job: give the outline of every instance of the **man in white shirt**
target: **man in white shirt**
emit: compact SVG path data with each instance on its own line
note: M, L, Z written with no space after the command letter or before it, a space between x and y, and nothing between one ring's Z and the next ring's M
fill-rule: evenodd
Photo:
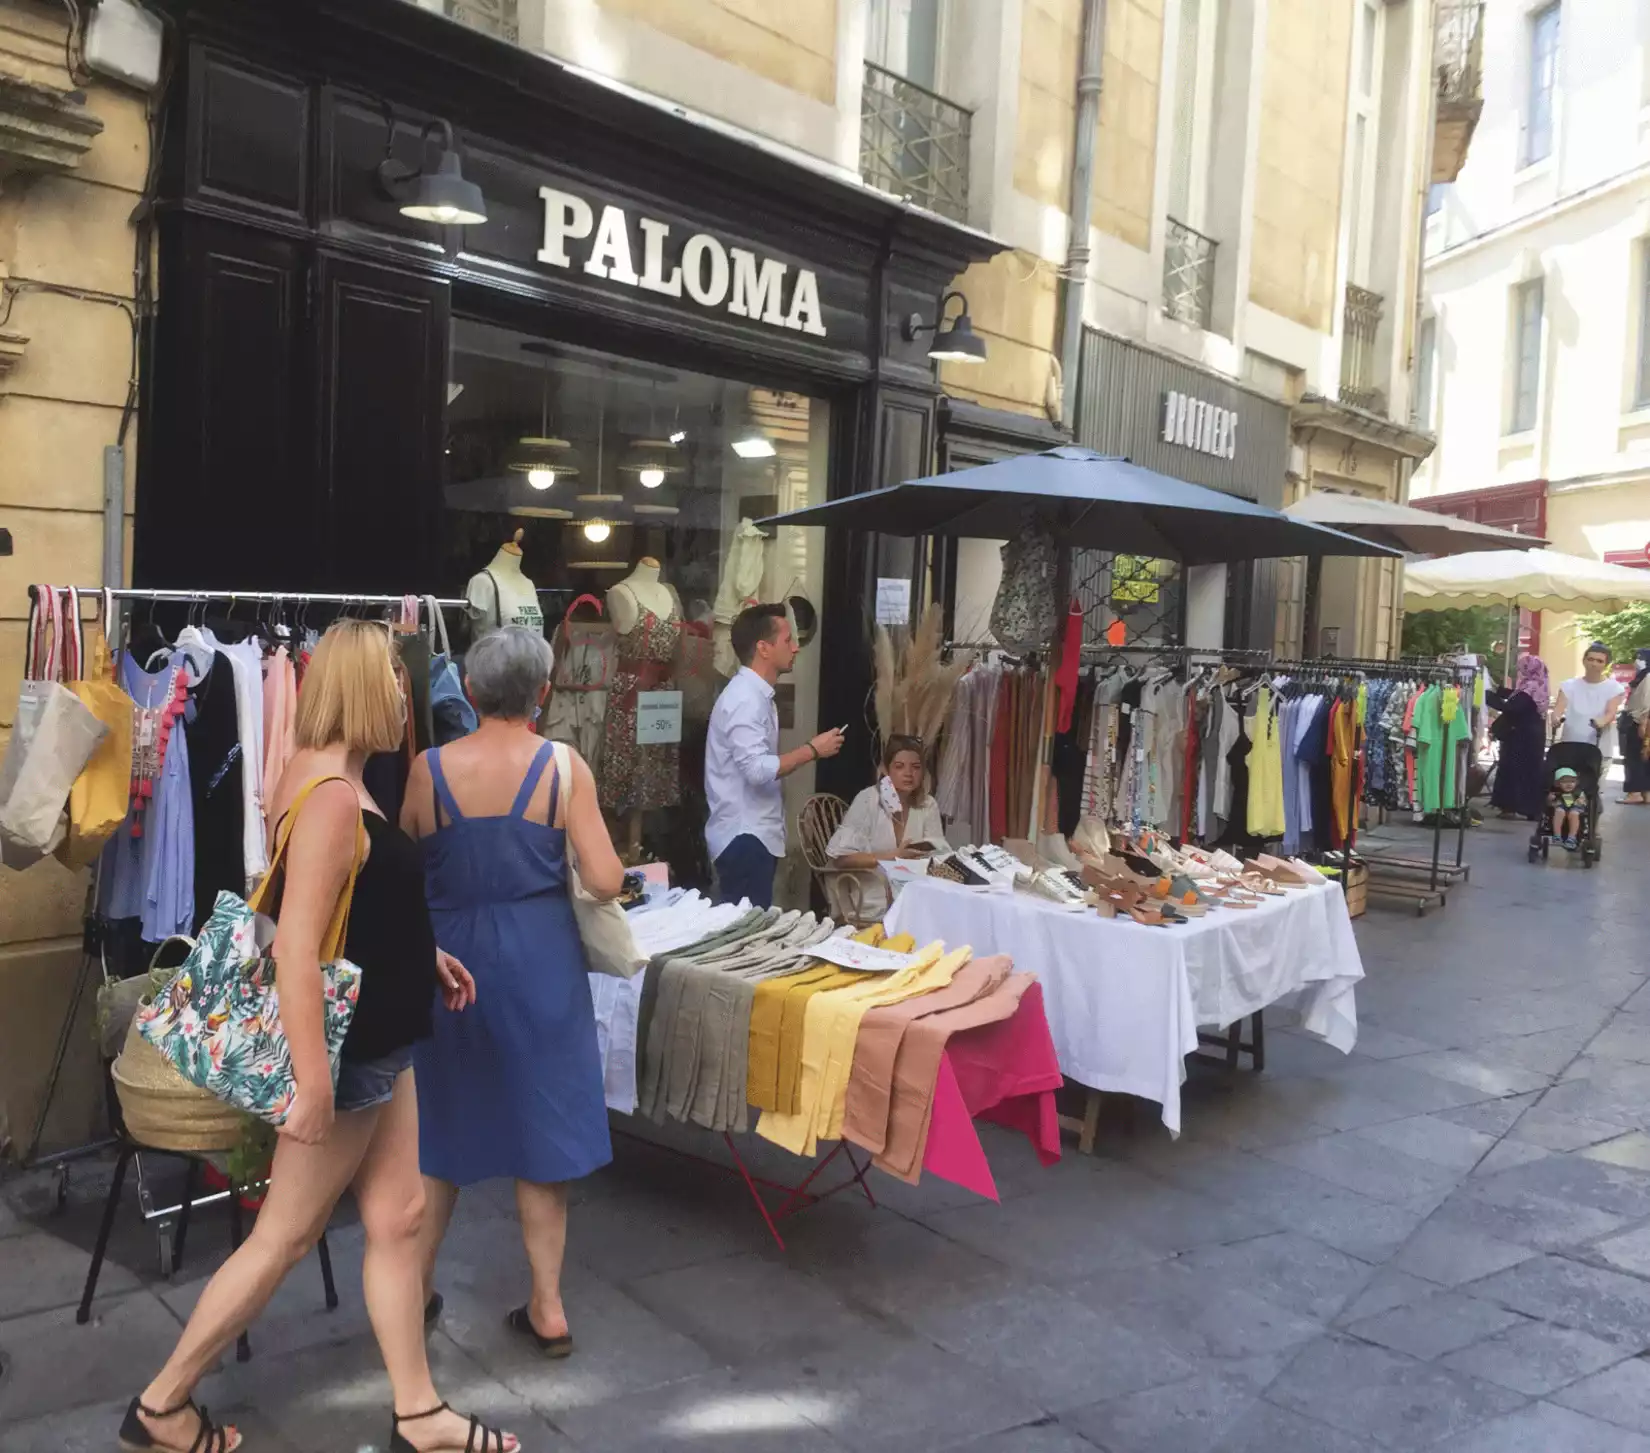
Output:
M1562 740L1566 742L1598 743L1614 723L1625 694L1625 688L1607 674L1611 664L1611 653L1605 645L1595 642L1589 646L1583 657L1584 675L1564 682L1553 707L1553 719L1562 719Z
M705 840L715 866L719 898L726 903L747 897L754 906L771 907L776 866L785 853L785 823L781 779L810 762L838 754L843 743L842 730L832 728L782 756L778 750L778 714L774 703L775 683L792 665L798 652L783 604L759 604L743 610L731 624L731 645L741 665L718 698L709 720L704 782L709 810Z

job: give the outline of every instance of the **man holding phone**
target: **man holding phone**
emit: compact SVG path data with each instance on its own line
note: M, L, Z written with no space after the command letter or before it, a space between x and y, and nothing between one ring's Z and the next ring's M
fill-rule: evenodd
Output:
M785 820L781 779L808 763L836 755L842 748L844 728L831 728L790 752L779 754L775 684L792 667L798 651L783 604L758 604L744 609L731 624L731 646L741 665L720 695L710 717L706 750L705 785L709 812L706 829L707 848L715 865L719 901L733 902L743 898L760 907L771 907L776 867L785 852Z

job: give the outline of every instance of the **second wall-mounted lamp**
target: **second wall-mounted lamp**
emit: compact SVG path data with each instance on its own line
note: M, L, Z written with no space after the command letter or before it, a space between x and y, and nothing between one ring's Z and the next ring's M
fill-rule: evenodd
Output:
M906 342L915 341L921 334L930 332L935 335L928 351L929 359L940 362L977 363L985 361L987 354L986 342L973 331L967 298L958 291L949 291L941 298L935 323L926 323L920 314L912 313L902 322L901 333ZM945 319L946 306L954 299L961 303L961 312L948 323Z
M395 133L393 114L386 107L388 127L385 156L376 170L382 192L397 203L402 216L442 225L479 225L487 220L485 200L480 188L464 178L450 123L437 117L426 123L420 134L419 147L421 160L432 132L439 131L441 147L435 169L410 168L390 155Z

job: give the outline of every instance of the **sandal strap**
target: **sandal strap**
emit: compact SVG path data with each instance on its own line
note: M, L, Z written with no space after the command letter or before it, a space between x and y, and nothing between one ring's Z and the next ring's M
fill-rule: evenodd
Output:
M392 1413L392 1422L397 1425L406 1422L424 1420L450 1410L449 1404L445 1400L436 1406L420 1413L403 1415Z
M161 1410L153 1409L142 1403L141 1399L134 1399L134 1405L138 1411L145 1416L157 1419L173 1416L185 1410L194 1406L192 1396L187 1396L184 1401L169 1409Z
M227 1446L227 1432L214 1425L205 1406L201 1406L196 1409L199 1420L199 1425L196 1437L190 1446L189 1453L225 1453Z

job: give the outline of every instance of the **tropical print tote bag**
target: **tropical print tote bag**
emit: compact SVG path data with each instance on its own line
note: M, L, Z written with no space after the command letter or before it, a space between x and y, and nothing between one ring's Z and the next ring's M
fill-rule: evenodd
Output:
M134 1020L140 1034L187 1080L229 1104L273 1125L284 1124L296 1092L289 1047L279 1012L275 962L270 953L274 926L262 910L273 906L292 826L312 790L329 778L320 778L301 789L290 811L270 867L249 903L228 891L220 893L191 953L153 1002L140 1008ZM356 855L321 946L324 1032L335 1085L341 1048L359 996L360 968L339 957L346 938L351 899L361 863L363 833L358 822Z

